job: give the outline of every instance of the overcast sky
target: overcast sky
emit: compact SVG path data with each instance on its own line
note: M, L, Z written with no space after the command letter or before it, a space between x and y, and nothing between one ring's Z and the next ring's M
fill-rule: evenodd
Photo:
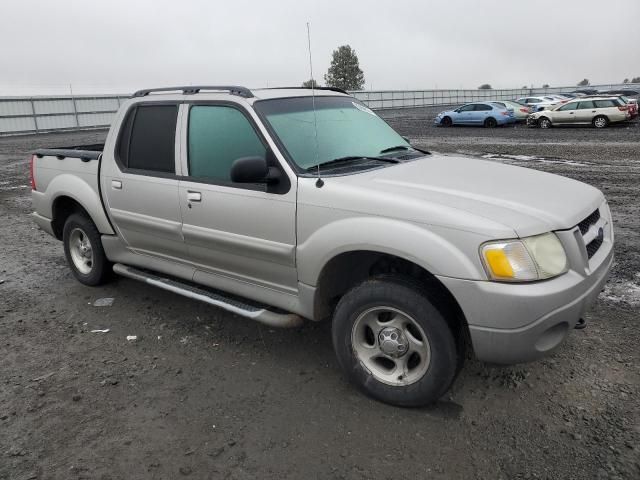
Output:
M640 74L640 0L397 0L393 1L219 0L0 0L0 95L43 93L67 93L71 83L75 93L128 93L137 88L182 84L239 84L251 87L298 85L309 76L306 23L311 22L312 48L315 77L323 84L333 49L346 43L354 47L365 75L366 89L475 88L486 81L496 88L516 88L526 85L573 85L586 76L593 84L617 82Z

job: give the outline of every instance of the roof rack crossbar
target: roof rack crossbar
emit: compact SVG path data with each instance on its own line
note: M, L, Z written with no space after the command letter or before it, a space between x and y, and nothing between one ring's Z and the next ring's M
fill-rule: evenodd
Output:
M143 97L155 92L159 92L182 91L183 94L198 94L201 90L216 91L227 91L231 94L240 96L245 98L249 98L253 97L253 93L248 88L241 86L230 86L182 86L158 88L145 89L137 91L133 94L133 97Z

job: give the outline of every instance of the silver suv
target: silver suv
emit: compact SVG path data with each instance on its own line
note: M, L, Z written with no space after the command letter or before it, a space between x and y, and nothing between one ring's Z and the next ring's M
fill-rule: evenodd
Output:
M344 92L327 89L249 89L233 86L141 90L121 106L104 145L36 150L31 165L34 218L40 227L62 241L70 269L80 282L93 286L103 283L115 272L273 326L297 326L304 320L331 320L334 349L346 375L367 394L395 405L416 406L435 401L448 390L469 351L484 361L507 364L533 360L559 346L575 326L583 326L584 313L604 286L613 258L613 233L609 209L601 191L582 183L546 173L472 158L432 154L413 147L364 104Z

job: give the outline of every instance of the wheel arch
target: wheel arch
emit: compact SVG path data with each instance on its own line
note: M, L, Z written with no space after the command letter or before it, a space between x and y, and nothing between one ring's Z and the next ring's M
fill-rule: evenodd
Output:
M61 194L54 198L52 202L52 222L51 222L53 233L58 240L62 240L64 226L66 221L72 214L77 213L83 214L90 219L97 226L99 233L109 233L102 230L99 224L96 220L77 198L71 195L65 194Z
M461 350L470 345L468 324L465 316L458 302L446 286L432 273L420 265L404 257L379 251L369 250L353 250L340 253L329 260L322 269L319 276L314 299L314 319L319 320L330 318L340 298L352 288L368 279L386 277L395 278L411 283L420 291L428 292L429 297L435 301L434 305L444 317L458 340Z
M50 206L50 212L43 212L47 217L51 218L53 231L57 238L61 238L62 227L69 215L75 211L81 211L91 219L101 234L115 234L106 216L99 192L82 179L70 174L61 174L56 177L48 184L41 203Z

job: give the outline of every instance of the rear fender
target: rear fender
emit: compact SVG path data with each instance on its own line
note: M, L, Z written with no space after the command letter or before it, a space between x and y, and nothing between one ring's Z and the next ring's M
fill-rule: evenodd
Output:
M81 177L76 174L63 173L52 179L48 184L45 192L33 192L34 205L38 214L48 218L53 219L53 208L56 201L63 197L71 198L84 208L95 224L99 232L103 234L115 234L107 218L98 192Z

